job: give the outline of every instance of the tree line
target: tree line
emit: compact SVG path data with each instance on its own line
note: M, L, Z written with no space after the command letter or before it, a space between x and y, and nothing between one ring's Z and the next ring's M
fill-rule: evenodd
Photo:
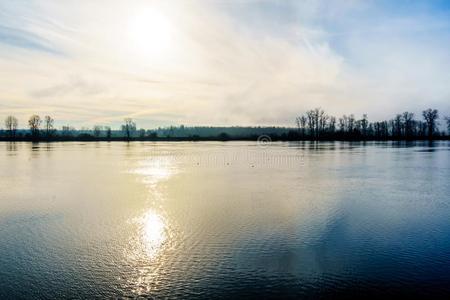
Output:
M34 141L71 140L153 140L161 139L168 140L181 140L185 139L194 140L223 140L244 139L253 140L262 135L268 135L274 140L404 140L427 139L441 139L450 137L450 117L445 117L447 133L439 130L439 112L435 109L427 109L422 112L420 121L416 119L414 113L408 112L397 114L390 120L370 122L366 114L358 119L352 114L343 116L339 118L329 115L321 108L315 108L304 113L296 118L296 128L280 127L198 127L172 126L153 130L137 129L136 123L130 118L125 118L119 130L113 131L110 126L95 125L91 128L82 128L78 130L71 126L62 126L61 130L57 130L54 125L54 119L48 115L43 118L34 114L28 120L28 130L19 130L19 122L15 116L7 116L4 121L5 130L0 131L0 138L4 140L30 140Z
M296 118L297 134L300 139L337 139L360 140L364 139L381 140L403 140L426 139L433 139L446 136L445 131L440 132L438 128L439 112L435 109L427 109L422 112L422 120L415 119L415 114L407 111L400 114L396 114L393 119L383 121L369 122L367 113L357 120L353 114L343 116L339 118L326 114L324 110L320 108L315 108L301 115ZM447 130L447 138L450 134L450 117L446 117L445 119Z
M46 115L43 119L38 115L33 114L28 120L28 126L29 130L18 135L19 125L18 119L14 116L7 116L4 121L5 127L5 134L0 136L12 140L19 139L42 140L52 140L60 138L67 139L73 138L75 136L82 139L97 138L103 137L107 139L112 139L112 131L110 126L94 125L92 129L84 128L77 130L71 126L62 126L62 129L58 131L54 125L54 119L50 116ZM130 118L125 118L121 130L124 134L123 138L130 140L136 131L136 123Z

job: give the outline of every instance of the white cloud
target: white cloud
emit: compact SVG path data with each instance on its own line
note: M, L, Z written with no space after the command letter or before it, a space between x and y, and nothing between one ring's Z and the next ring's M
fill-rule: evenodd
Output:
M368 112L373 118L388 118L396 112L406 110L418 111L429 106L434 106L448 113L450 92L449 63L449 23L444 19L414 14L395 16L385 13L384 9L364 1L334 2L326 6L323 1L287 2L270 1L236 2L208 2L186 1L181 2L119 1L92 1L81 4L77 1L37 1L31 6L19 2L1 7L0 26L16 34L15 40L5 40L0 33L0 115L16 114L24 125L27 116L33 113L52 114L61 124L90 125L101 123L118 125L126 115L134 117L142 127L170 124L250 125L292 125L295 114L319 105L334 114ZM143 39L140 50L132 47L136 44L129 37L148 39L150 34L157 36L154 29L129 33L130 21L150 6L170 24L169 39L159 37L154 43L171 41L166 45L150 45ZM34 44L24 44L32 35ZM146 26L158 26L150 22ZM150 47L146 53L141 50Z

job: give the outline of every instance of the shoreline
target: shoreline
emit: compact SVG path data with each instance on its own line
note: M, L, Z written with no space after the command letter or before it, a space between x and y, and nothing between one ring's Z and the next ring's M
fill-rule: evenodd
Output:
M0 138L0 142L22 142L43 143L66 142L231 142L235 141L260 142L267 144L271 142L390 142L416 142L420 141L422 142L427 141L431 142L436 141L450 141L450 136L436 137L431 140L427 138L405 139L344 139L298 139L287 139L265 136L266 137L263 141L259 141L259 137L237 138L229 138L225 139L201 137L191 138L134 138L130 139L122 138L61 138L51 139L45 138L41 139L23 138L10 139L6 138Z

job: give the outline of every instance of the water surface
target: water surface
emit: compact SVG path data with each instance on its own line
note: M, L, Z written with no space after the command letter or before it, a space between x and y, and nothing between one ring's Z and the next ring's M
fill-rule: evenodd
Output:
M157 298L227 298L236 297L259 298L310 298L343 295L429 295L443 297L450 295L450 142L422 143L349 143L345 142L299 143L275 143L262 147L253 142L143 143L80 143L67 143L0 143L0 298L90 298L147 296Z

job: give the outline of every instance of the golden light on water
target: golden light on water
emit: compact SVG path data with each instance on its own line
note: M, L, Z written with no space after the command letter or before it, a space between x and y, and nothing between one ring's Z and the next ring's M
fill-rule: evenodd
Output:
M145 251L149 258L154 258L155 256L161 248L167 237L166 234L166 229L164 221L161 216L158 215L152 211L148 211L142 218L141 231L142 238Z
M132 288L134 293L140 294L148 292L154 288L160 275L158 271L160 265L164 263L162 257L162 253L169 241L169 230L165 219L155 211L151 209L139 217L132 219L131 222L134 228L131 240L129 246L125 255L127 259L134 267L134 275L127 278L128 285Z
M153 158L142 161L137 168L131 171L132 173L137 174L141 176L144 183L145 183L151 187L154 194L158 192L156 185L159 183L170 178L170 177L176 173L176 169L172 158L168 157L153 157Z
M157 256L164 246L168 238L168 229L164 218L153 210L149 210L139 217L131 219L131 223L135 229L130 241L130 247L125 255L133 261L151 261L157 258Z
M164 265L167 259L167 250L172 249L175 237L173 227L164 213L163 205L164 199L160 184L170 178L176 171L173 159L166 156L156 156L139 161L129 172L135 175L137 179L147 187L145 190L147 200L145 205L147 208L135 217L131 218L128 222L130 226L130 239L125 254L126 259L134 268L135 275L128 277L128 284L137 294L146 293L155 288L161 275L158 270Z
M168 238L168 224L158 209L163 199L158 185L172 176L175 172L172 159L166 157L155 157L139 162L138 167L132 170L131 173L135 174L142 178L142 182L148 186L148 194L149 206L148 210L138 217L133 219L132 222L136 227L137 232L136 236L133 240L133 248L141 251L134 251L134 255L137 252L144 252L148 258L154 258L161 249Z

